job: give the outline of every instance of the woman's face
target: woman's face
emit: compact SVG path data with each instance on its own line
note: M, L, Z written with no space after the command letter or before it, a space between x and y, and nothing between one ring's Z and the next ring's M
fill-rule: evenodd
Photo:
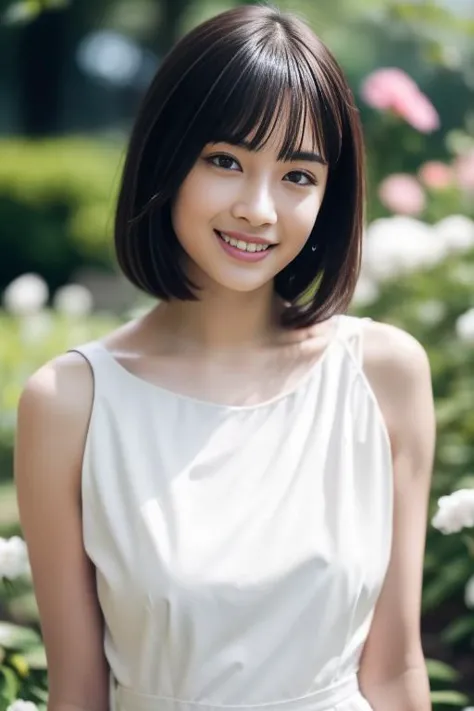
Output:
M310 236L323 199L329 169L313 146L312 133L307 126L301 152L287 161L278 160L278 151L283 132L276 130L264 147L258 151L251 151L245 146L226 143L207 144L179 190L172 209L172 219L175 232L190 261L189 275L203 289L210 282L230 290L245 292L256 290L267 284L297 256Z

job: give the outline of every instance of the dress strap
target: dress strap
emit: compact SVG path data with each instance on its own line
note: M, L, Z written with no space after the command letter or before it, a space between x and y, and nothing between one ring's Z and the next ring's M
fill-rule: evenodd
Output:
M91 341L84 344L79 345L69 349L68 352L74 352L80 354L88 364L92 373L94 384L94 390L97 391L97 388L108 378L110 378L110 363L109 356L99 341Z
M340 342L342 342L353 359L361 369L363 364L363 342L364 322L373 320L368 317L362 318L343 314L339 316L339 322L337 332L337 336Z

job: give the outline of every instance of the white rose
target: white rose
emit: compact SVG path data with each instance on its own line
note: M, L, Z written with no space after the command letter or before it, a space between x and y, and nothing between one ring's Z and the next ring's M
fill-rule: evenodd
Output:
M4 291L3 300L6 310L14 315L21 316L29 315L41 311L48 299L49 294L47 284L38 274L28 273L20 276L11 282Z
M435 239L432 226L410 217L404 216L395 216L388 218L380 218L371 223L368 228L363 248L363 266L366 273L377 281L393 278L399 275L410 273L415 270L437 264L445 258L447 251L447 247L444 241Z
M8 539L0 538L0 577L5 577L11 580L24 575L28 575L30 570L27 549L25 542L19 536L15 536Z
M466 216L462 215L451 215L438 222L433 228L435 234L433 238L438 239L444 243L449 253L454 253L466 251L474 246L474 222Z
M466 606L470 608L474 608L474 576L472 576L466 585L465 590L464 597Z
M21 699L18 699L8 706L7 711L38 711L38 707L34 703L30 701L26 701Z
M455 326L455 328L458 338L462 341L468 343L474 343L474 308L471 308L457 319Z
M59 312L69 316L84 316L90 313L93 307L93 298L91 292L85 286L78 284L69 284L58 289L54 296L53 303L53 307Z
M450 495L441 497L438 501L438 510L432 520L432 525L443 533L448 534L458 532L464 528L474 527L474 489L462 489L456 491Z

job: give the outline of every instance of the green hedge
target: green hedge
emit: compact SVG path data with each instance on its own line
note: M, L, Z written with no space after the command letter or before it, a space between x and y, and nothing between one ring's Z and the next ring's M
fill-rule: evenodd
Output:
M15 277L26 272L36 272L42 275L53 289L69 280L72 273L81 265L109 267L111 263L111 237L115 196L121 169L122 147L114 143L69 137L64 139L40 140L0 140L0 222L2 226L0 233L0 247L2 258L0 265L0 291Z

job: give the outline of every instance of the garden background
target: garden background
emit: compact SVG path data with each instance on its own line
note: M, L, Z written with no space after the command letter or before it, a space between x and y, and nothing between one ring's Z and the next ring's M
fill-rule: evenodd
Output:
M126 140L138 103L164 53L178 36L201 20L238 3L221 0L0 0L0 379L0 536L0 576L15 567L22 548L13 536L20 535L12 474L12 454L17 400L26 378L41 364L72 345L95 338L138 309L147 308L147 300L123 282L115 270L112 254L113 206ZM273 4L301 13L332 49L346 71L362 114L367 144L369 179L368 222L362 273L352 311L404 327L423 343L431 361L438 422L438 441L430 509L430 522L440 496L474 484L474 0L411 0L280 0ZM436 710L474 706L474 558L460 535L444 536L429 523L423 595L422 633ZM47 699L44 652L39 634L36 606L28 576L21 575L10 584L5 580L0 592L0 711L17 699L27 699L44 708Z

